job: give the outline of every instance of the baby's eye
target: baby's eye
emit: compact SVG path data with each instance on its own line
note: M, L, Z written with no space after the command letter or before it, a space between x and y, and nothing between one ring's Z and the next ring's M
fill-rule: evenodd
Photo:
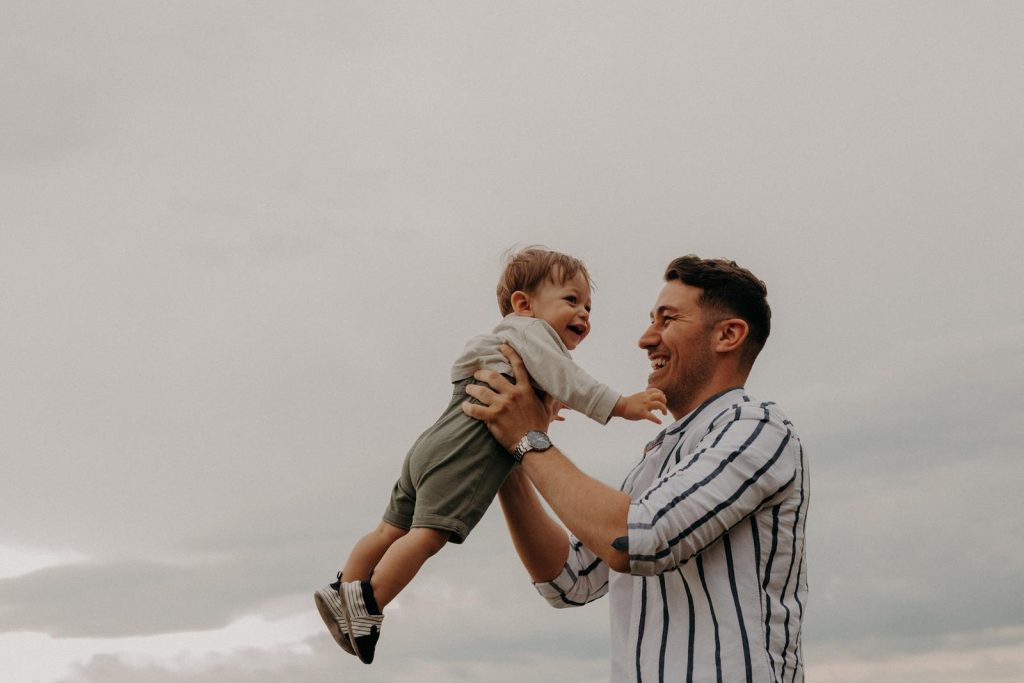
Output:
M577 298L574 296L570 295L565 297L565 300L570 303L574 305L577 303Z

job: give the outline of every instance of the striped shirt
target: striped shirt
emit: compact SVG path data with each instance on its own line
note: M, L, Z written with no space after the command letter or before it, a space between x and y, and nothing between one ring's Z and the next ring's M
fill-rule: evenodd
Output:
M792 425L773 403L757 402L739 388L718 394L659 434L620 487L633 499L628 514L629 574L610 572L606 565L571 535L569 558L561 574L552 581L537 584L538 591L555 607L579 606L609 593L611 624L611 681L803 682L800 630L807 594L807 570L804 557L804 532L810 486L803 451Z

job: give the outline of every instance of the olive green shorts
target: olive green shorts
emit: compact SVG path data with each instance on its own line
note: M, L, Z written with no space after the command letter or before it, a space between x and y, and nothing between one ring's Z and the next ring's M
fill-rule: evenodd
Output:
M441 417L417 439L405 458L400 476L394 487L390 501L383 517L384 521L400 528L427 527L451 532L449 541L461 544L486 511L513 465L512 457L493 437L483 422L466 416L460 406L467 400L476 403L464 390L469 383L479 383L471 377L454 383L451 401Z

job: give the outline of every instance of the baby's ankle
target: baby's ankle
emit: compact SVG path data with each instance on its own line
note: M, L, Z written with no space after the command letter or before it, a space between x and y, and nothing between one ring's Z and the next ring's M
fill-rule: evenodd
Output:
M376 600L370 579L360 581L360 585L365 605L369 614L378 615L383 614Z

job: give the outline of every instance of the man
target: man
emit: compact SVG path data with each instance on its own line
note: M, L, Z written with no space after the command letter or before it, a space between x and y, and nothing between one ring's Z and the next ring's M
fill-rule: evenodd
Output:
M749 398L743 386L771 328L765 284L733 262L703 259L690 255L673 261L639 344L651 360L650 388L662 389L675 422L652 440L617 492L583 473L545 437L553 412L533 395L525 368L512 349L504 348L515 369L516 385L491 370L476 374L491 387L475 386L469 392L483 405L463 404L467 414L485 421L494 435L520 462L499 494L516 551L541 594L555 607L576 606L610 594L612 681L803 681L800 630L807 593L804 535L809 489L804 453L792 425L774 404ZM537 491L570 531L569 536L541 507Z

